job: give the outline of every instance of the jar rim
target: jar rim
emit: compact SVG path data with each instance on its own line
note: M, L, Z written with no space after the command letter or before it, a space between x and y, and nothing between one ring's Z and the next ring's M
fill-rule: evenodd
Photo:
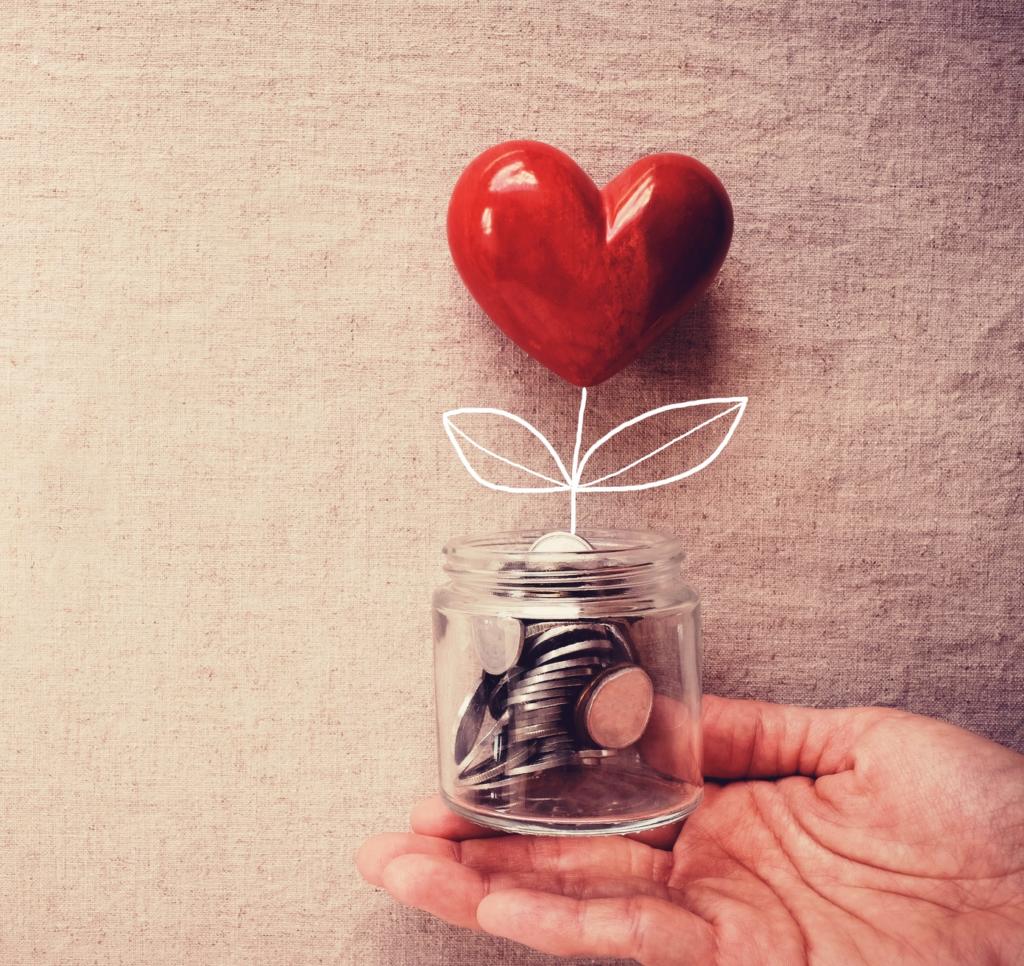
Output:
M613 570L624 571L666 563L678 564L686 556L681 540L673 535L653 530L627 530L594 528L579 533L595 546L593 551L530 551L531 544L549 530L508 531L482 535L455 538L446 543L443 549L447 570L462 572L489 572L510 567L528 569L528 562L554 564L580 572Z

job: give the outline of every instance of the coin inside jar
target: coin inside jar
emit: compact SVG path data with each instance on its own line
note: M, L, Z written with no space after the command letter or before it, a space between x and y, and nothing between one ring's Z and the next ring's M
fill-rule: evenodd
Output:
M605 639L593 639L580 641L550 650L541 656L537 658L537 667L541 668L548 663L558 661L575 656L591 655L614 651L614 646Z
M489 687L487 679L482 679L474 691L467 696L458 712L458 722L453 747L455 762L462 761L470 754L477 740L486 712L489 693Z
M625 748L638 740L646 728L653 706L653 684L648 674L637 665L625 665L611 668L594 679L579 697L576 708L577 729L599 747L613 749Z
M502 675L516 664L521 655L524 643L524 628L522 622L514 618L494 616L495 617L477 617L472 626L474 645L481 665L486 672L493 675Z
M530 552L548 552L557 553L593 551L595 547L578 535L573 533L559 531L555 531L543 535L533 542L530 548Z

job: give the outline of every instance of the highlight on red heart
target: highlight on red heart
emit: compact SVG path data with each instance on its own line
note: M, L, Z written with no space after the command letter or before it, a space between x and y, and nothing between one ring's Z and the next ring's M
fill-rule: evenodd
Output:
M673 153L654 154L633 163L601 190L567 154L541 142L518 140L495 145L472 160L456 183L448 209L447 232L452 258L470 293L496 325L536 360L572 384L585 388L605 381L634 360L707 290L724 261L732 236L733 212L725 187L709 169L693 158Z

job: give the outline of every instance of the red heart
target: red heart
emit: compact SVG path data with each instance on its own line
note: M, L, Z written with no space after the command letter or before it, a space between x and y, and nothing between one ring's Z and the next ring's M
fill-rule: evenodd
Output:
M732 209L724 186L708 168L690 157L668 153L652 155L632 164L601 191L568 155L540 142L513 141L493 146L470 163L455 185L448 212L448 242L458 271L479 305L508 336L544 365L574 385L589 386L607 379L631 362L706 290L725 258L732 234Z

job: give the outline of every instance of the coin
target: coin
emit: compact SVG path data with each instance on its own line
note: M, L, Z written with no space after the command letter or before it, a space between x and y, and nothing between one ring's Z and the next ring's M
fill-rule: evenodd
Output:
M458 784L483 801L509 805L523 792L516 790L533 776L567 766L595 766L619 753L615 749L636 741L646 726L653 700L653 688L647 675L636 663L628 628L621 620L566 619L534 621L498 615L477 621L472 641L483 670L479 683L460 707L455 739Z
M492 692L488 700L488 710L493 717L497 718L501 716L507 708L509 690L507 682L502 682Z
M641 737L647 725L653 706L653 684L645 671L637 665L618 665L601 674L590 683L578 699L575 718L579 732L600 747L618 749L631 745Z
M500 717L506 709L510 690L520 678L520 669L514 669L497 679L487 674L485 678L495 683L488 699L488 709L491 715L496 719Z
M476 783L468 786L469 790L474 793L495 791L508 789L522 782L523 777L502 777L491 781Z
M580 689L560 693L545 692L540 695L524 699L509 708L514 717L513 724L520 725L565 719L570 720Z
M592 639L575 642L549 651L537 658L538 665L542 666L550 662L573 656L580 656L594 652L606 652L614 650L614 645L604 639Z
M628 637L620 626L610 622L604 625L608 634L619 646L623 653L623 659L632 662L636 662L636 657L634 649Z
M566 707L565 702L557 698L545 701L543 695L535 699L528 700L517 706L527 712L551 710L561 710Z
M515 741L532 740L565 734L565 729L563 724L558 721L546 724L535 724L521 727L517 726L511 729L511 739Z
M509 699L509 707L521 706L525 707L529 704L534 704L540 702L558 702L559 706L564 706L567 699L576 697L580 688L564 688L518 694Z
M458 720L454 744L454 755L456 763L464 760L472 750L477 741L486 711L490 688L487 679L483 678L477 687L463 702L458 712Z
M531 552L565 553L570 552L593 551L594 547L587 541L576 534L560 531L554 531L539 537L529 548Z
M534 633L532 628L527 636L531 655L568 637L571 641L574 637L601 637L606 636L606 626L600 623L572 621L574 622L564 622Z
M513 718L513 723L520 724L528 721L545 720L560 717L567 709L574 706L579 693L577 689L569 699L555 696L550 700L544 700L547 692L511 707L509 711Z
M555 754L513 767L506 772L510 776L527 775L536 773L571 763L573 754L567 753Z
M586 675L581 675L577 672L571 671L567 673L559 673L519 683L512 691L511 696L518 698L528 694L535 694L547 691L582 687L593 675L593 671Z
M524 628L525 636L528 642L533 638L546 631L554 630L559 628L563 628L567 625L565 621L526 621Z
M512 695L519 695L561 687L581 686L588 679L587 675L582 675L577 671L571 669L567 672L557 672L529 680L519 681L512 691ZM592 677L593 669L587 669Z
M567 701L574 705L576 698L587 682L581 680L539 691L533 691L516 694L510 702L510 709L518 713L522 711L525 704L530 703L556 701L564 705Z
M607 625L601 622L572 620L568 621L550 621L538 622L525 627L525 636L531 648L535 647L551 637L557 637L567 633L579 631L599 636L605 633L607 629Z
M605 665L605 660L597 655L585 654L581 656L569 658L560 661L548 662L537 666L526 672L519 681L524 684L554 675L561 676L567 676L592 674L594 667Z
M538 751L543 754L549 754L553 752L561 752L571 749L573 745L573 740L571 736L564 732L559 735L547 736L543 737L538 743Z
M516 664L520 657L524 643L524 630L522 622L514 618L495 616L476 617L471 625L474 645L482 667L487 672L494 675L502 675Z
M524 747L516 751L510 752L506 758L499 762L489 762L460 776L461 781L468 783L476 784L489 781L507 774L513 774L514 767L521 766L529 760L533 752L532 748Z
M462 771L470 770L490 755L496 759L498 755L494 750L495 744L511 722L511 713L507 712L494 722L482 734L478 734L471 749L462 759L458 759L456 763L458 768Z

